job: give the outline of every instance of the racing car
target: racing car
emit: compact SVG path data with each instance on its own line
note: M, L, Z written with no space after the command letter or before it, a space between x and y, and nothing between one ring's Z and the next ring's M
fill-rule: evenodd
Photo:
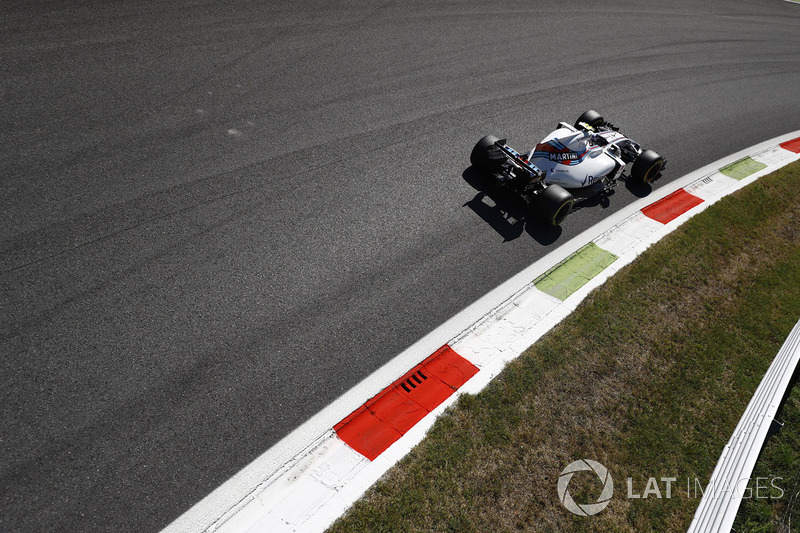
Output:
M530 208L546 223L557 227L579 202L598 195L608 194L618 181L630 179L643 184L651 183L659 177L667 161L653 150L643 150L640 145L619 132L619 128L608 122L597 111L589 110L582 114L573 125L560 121L557 128L527 153L521 153L510 147L505 140L489 134L479 140L471 152L470 161L473 167L491 177L495 184L519 194Z

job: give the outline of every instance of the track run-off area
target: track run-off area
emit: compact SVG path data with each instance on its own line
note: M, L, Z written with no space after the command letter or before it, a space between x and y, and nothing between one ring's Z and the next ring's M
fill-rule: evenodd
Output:
M532 146L560 120L571 122L585 109L595 108L632 138L669 158L668 169L654 188L743 148L798 129L800 115L800 9L787 1L713 1L706 2L554 3L504 2L492 6L439 2L388 3L366 9L339 2L290 3L16 2L0 4L1 123L0 344L2 371L2 458L0 530L153 531L167 525L297 427L428 332L553 249L651 191L619 186L609 202L580 209L555 230L487 204L471 184L468 155L476 140L490 132L521 148Z

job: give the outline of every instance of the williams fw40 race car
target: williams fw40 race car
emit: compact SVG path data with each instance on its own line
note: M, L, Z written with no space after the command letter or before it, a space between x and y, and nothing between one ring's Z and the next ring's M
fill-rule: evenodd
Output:
M599 195L609 193L619 180L632 180L643 184L650 183L659 177L667 161L655 151L642 149L639 144L620 133L618 128L606 121L593 109L582 114L573 126L563 122L528 153L520 153L506 144L506 140L489 135L480 139L473 149L470 158L472 166L491 177L496 184L519 194L534 213L547 223L556 226L560 224L578 202Z

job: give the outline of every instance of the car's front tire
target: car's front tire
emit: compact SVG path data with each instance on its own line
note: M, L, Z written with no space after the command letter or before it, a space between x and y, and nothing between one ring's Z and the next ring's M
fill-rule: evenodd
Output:
M652 150L644 150L637 158L631 169L631 175L635 181L646 184L652 183L660 173L664 166L664 158Z
M597 112L593 110L588 110L581 115L576 121L574 126L578 129L581 122L589 124L592 128L598 128L605 123L604 118Z
M558 226L564 220L571 210L574 203L574 199L573 195L559 185L550 185L534 197L533 207L537 215L546 223L553 226Z
M487 135L478 141L471 152L470 159L472 166L480 170L491 173L500 170L505 158L501 151L494 146L495 142L499 140L497 136Z

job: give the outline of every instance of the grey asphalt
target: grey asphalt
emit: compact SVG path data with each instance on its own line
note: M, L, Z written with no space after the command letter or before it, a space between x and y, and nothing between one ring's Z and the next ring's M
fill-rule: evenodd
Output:
M621 185L605 205L594 205L571 214L560 229L544 228L513 206L481 196L468 162L470 148L485 133L499 134L519 149L528 148L562 120L573 122L582 111L594 107L633 138L670 159L666 175L655 187L736 151L800 127L800 6L776 0L583 2L390 2L386 3L234 1L3 1L0 5L0 354L2 429L0 436L0 531L153 531L162 528L301 423L433 328L544 254L649 190Z

